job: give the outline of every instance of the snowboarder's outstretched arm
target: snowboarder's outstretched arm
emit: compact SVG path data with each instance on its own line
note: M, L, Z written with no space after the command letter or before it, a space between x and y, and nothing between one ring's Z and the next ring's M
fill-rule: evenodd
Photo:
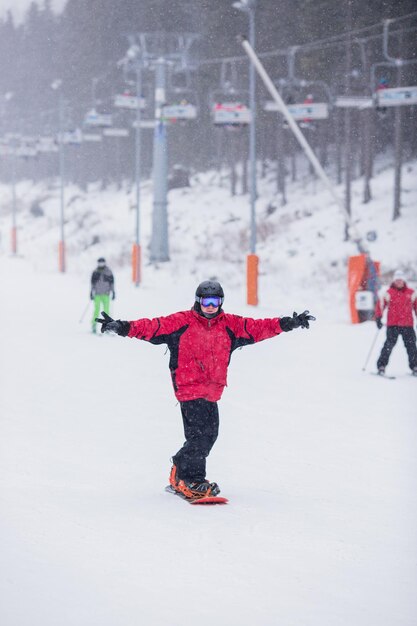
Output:
M185 327L189 321L186 312L180 312L165 316L150 319L144 318L133 321L114 320L102 311L103 319L97 317L96 321L102 324L101 332L111 331L116 333L121 336L127 336L140 339L154 343L166 343L166 337Z
M292 317L257 319L243 317L231 314L226 314L226 324L237 340L247 339L247 343L255 343L275 336L283 332L287 332L298 327L309 328L309 322L315 320L315 316L309 315L309 311L305 311L301 314L294 313Z

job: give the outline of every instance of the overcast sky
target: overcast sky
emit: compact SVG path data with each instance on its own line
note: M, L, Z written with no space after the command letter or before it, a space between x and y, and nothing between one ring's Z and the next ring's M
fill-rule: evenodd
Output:
M29 6L31 4L31 0L0 0L0 17L4 17L6 13L9 9L11 10L16 22L20 22ZM60 11L65 4L66 0L52 0L52 6L55 11ZM42 5L43 4L42 0L37 0L38 4Z

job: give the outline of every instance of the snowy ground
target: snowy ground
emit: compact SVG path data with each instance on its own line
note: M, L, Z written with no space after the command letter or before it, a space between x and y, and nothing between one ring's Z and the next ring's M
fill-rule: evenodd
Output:
M44 203L45 217L33 218L27 206L47 191L19 185L20 257L8 257L6 204L0 205L0 227L3 233L0 261L1 306L0 311L0 623L5 626L213 626L414 626L417 621L417 541L416 380L409 376L403 345L396 347L388 371L398 379L384 380L360 371L376 331L375 324L349 325L345 286L345 257L355 250L340 241L343 222L319 190L311 194L307 208L301 188L291 204L262 221L261 258L261 305L255 310L244 305L242 273L248 198L227 199L227 191L214 190L207 174L194 189L170 193L171 264L154 269L145 264L143 285L137 290L130 283L126 261L134 215L127 207L130 198L114 191L101 196L95 190L72 201L67 229L70 250L67 275L56 273L57 207L56 189ZM183 442L179 408L172 393L164 348L129 339L89 334L89 311L83 323L77 323L87 302L89 276L98 255L106 254L116 272L117 299L112 311L124 320L190 308L197 281L215 273L226 287L225 310L263 318L309 307L319 318L310 331L298 330L233 354L228 385L220 404L221 434L208 461L209 478L218 482L231 503L226 507L197 508L163 492L170 466L169 459ZM384 173L374 182L375 202L365 207L359 204L359 186L355 186L355 208L365 231L374 226L379 236L372 252L388 272L398 265L411 269L415 263L416 187L412 169L404 172L404 218L392 224L387 196L393 172ZM150 196L144 187L144 240L150 232ZM266 187L259 203L261 212L273 195ZM384 336L381 330L370 364L372 370ZM100 234L101 245L89 246L92 234ZM306 207L313 215L301 216Z
M172 395L163 347L127 339L89 335L88 324L77 324L84 302L76 277L35 273L23 259L2 260L1 363L1 597L0 622L6 626L129 626L141 623L156 626L220 625L229 626L322 626L413 626L416 622L416 494L417 485L415 393L417 382L408 375L402 347L395 351L390 372L400 375L395 381L383 380L360 371L375 327L371 323L355 327L339 322L317 322L312 330L293 332L238 352L233 358L228 387L221 402L221 434L209 461L209 477L219 482L231 504L220 508L195 508L165 493L170 457L182 443L179 410ZM188 307L189 298L169 285L164 293L149 290L146 296L130 291L130 310L145 315ZM119 294L132 290L122 277ZM16 281L26 286L16 291ZM256 315L268 314L261 307Z

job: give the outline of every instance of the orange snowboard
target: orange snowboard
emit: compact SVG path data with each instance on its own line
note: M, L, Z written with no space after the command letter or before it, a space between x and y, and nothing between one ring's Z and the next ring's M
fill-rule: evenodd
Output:
M212 496L200 498L188 498L174 490L169 484L165 489L165 491L174 495L178 496L191 504L196 505L212 505L227 504L229 499L222 497L216 496Z

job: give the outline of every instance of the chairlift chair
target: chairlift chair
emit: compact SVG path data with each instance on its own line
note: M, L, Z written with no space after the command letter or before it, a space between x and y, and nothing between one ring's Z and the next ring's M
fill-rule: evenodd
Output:
M212 110L213 122L215 126L233 130L246 127L251 123L251 113L248 105L249 95L247 90L238 89L238 75L235 62L231 61L224 61L221 66L220 71L220 88L211 94Z
M119 93L114 96L114 101L113 103L116 108L131 110L136 111L138 104L138 100L137 96L128 89L127 89L120 93ZM142 93L140 100L140 109L143 110L146 108L146 99Z
M163 117L170 122L188 122L196 119L198 114L197 97L197 93L192 87L192 81L190 72L186 69L182 69L178 71L173 70L169 72L167 93L170 94L167 102L163 109Z
M96 110L96 108L91 108L86 114L84 118L84 125L88 127L103 128L110 128L113 124L112 119L112 115L108 113L101 113Z
M80 128L76 128L70 130L64 131L62 137L63 144L78 146L82 144L83 140L83 134Z
M123 122L123 113L121 109L119 109L112 119L113 125L109 128L103 128L102 132L102 136L105 137L114 139L115 138L119 139L122 138L128 138L129 136L130 129L125 126ZM136 102L138 100L135 98Z

